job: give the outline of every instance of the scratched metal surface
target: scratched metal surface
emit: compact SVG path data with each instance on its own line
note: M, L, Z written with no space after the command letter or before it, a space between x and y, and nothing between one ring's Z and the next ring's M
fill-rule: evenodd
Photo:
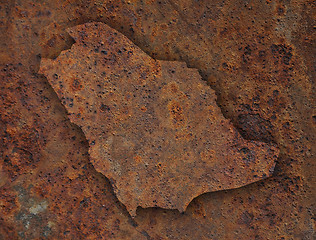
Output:
M79 238L102 239L313 239L315 224L313 216L315 199L312 190L314 186L314 167L312 145L314 138L315 114L312 109L314 100L312 96L315 59L315 21L313 11L315 6L312 1L144 1L52 1L48 2L18 1L1 1L1 49L0 53L1 71L1 107L0 220L0 239L75 239ZM65 110L44 76L38 73L41 58L56 58L62 50L70 48L74 42L64 29L90 21L101 21L122 33L154 59L185 62L188 66L196 69L217 95L217 103L225 117L231 121L244 138L276 144L281 150L273 176L268 179L237 189L204 194L194 200L182 214L177 211L158 208L139 209L136 217L132 219L125 208L117 199L108 180L94 169L88 158L88 143L80 129L69 121Z

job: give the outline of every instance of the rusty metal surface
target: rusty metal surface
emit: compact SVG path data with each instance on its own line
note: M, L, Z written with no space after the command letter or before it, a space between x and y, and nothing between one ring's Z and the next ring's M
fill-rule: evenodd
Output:
M26 1L1 1L0 18L0 40L1 86L1 108L0 217L0 239L103 239L288 239L313 239L315 226L314 210L315 168L313 143L315 134L315 120L313 86L315 59L315 1L219 1L53 1ZM230 119L245 139L276 143L281 150L272 178L237 189L204 194L193 200L184 213L156 208L138 209L136 219L131 219L123 205L116 199L106 178L95 171L88 158L88 145L81 130L70 123L61 104L45 78L37 74L41 57L56 58L62 50L72 47L73 41L64 29L91 21L101 21L122 33L154 59L185 62L188 66L198 69L203 79L207 81L217 96L217 102L226 118Z
M78 130L70 124L65 116L65 112L48 85L45 79L26 73L26 69L18 65L1 66L1 127L1 137L2 141L1 156L1 182L0 205L1 209L0 224L0 239L41 239L45 238L62 239L106 238L123 239L129 236L133 239L147 239L135 227L135 223L129 219L128 214L122 213L122 207L112 193L110 186L103 176L97 173L89 162L87 155L87 143Z
M197 196L207 192L237 188L268 177L272 174L279 151L276 148L265 143L244 140L228 120L224 118L215 101L215 93L201 78L196 69L188 69L184 63L154 60L121 34L102 23L87 23L68 30L75 43L70 50L64 51L55 59L43 59L39 72L45 75L68 112L71 121L81 127L90 145L89 153L93 164L97 171L103 174L111 181L117 197L126 207L132 216L136 216L137 207L159 207L167 209L177 209L183 213L190 202Z

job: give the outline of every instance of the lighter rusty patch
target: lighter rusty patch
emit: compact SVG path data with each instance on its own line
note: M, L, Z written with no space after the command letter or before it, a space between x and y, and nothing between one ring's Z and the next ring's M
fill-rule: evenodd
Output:
M170 115L171 121L175 128L178 128L184 125L185 123L185 119L182 106L178 103L180 102L172 101L168 103L168 108Z
M155 61L124 36L103 23L88 23L70 29L69 32L76 42L70 50L62 52L56 60L42 60L40 71L45 75L60 99L73 99L71 107L63 102L72 121L81 127L89 143L90 160L96 169L110 179L118 199L124 204L131 215L135 217L137 207L159 207L184 211L192 199L203 193L240 187L270 176L273 170L278 151L274 146L264 143L244 140L224 116L216 104L214 91L205 84L195 69L190 69L182 62ZM70 86L72 77L80 75L85 87L75 90ZM240 149L249 148L255 161L251 161L245 167L243 153ZM62 77L57 80L51 76L55 74ZM80 118L72 117L80 112ZM58 82L62 81L64 87Z

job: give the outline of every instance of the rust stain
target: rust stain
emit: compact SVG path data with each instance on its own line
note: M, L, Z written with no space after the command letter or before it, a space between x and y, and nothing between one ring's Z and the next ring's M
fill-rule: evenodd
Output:
M145 208L152 207L159 207L167 209L177 209L182 213L191 201L202 193L226 189L237 188L265 178L272 174L279 151L274 145L243 139L229 121L225 119L216 103L214 91L204 83L196 70L187 68L185 64L177 62L157 61L151 58L122 34L102 23L89 23L68 29L69 33L76 41L70 50L63 51L55 60L43 59L40 70L47 78L49 82L68 111L70 120L80 126L89 142L89 154L95 169L110 179L117 197L126 207L130 214L134 217L138 206ZM77 79L75 84L83 87L74 89L74 78ZM126 98L130 94L134 95L128 102ZM80 112L80 118L75 116Z

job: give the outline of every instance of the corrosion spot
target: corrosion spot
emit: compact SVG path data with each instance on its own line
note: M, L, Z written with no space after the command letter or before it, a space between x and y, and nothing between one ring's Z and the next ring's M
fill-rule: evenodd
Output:
M104 112L109 111L110 111L110 107L109 106L102 103L100 107L100 110Z
M83 87L81 82L78 78L74 78L72 82L72 88L74 91L78 91L82 89L82 87Z
M173 123L175 127L179 127L183 125L185 122L185 118L183 113L183 109L178 102L171 101L168 105L168 107L170 115L172 122Z

